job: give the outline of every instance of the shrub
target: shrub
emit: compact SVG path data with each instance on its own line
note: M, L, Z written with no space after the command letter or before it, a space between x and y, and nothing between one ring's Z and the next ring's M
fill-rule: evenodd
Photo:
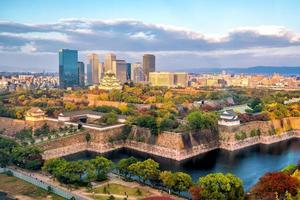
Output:
M247 138L247 134L243 131L236 133L235 134L235 139L238 140L243 140Z
M121 110L115 107L111 106L107 106L103 105L105 106L99 106L94 109L94 111L100 112L107 113L113 112L117 114L121 114Z
M116 114L112 112L104 114L99 120L99 123L103 125L113 125L117 123L118 122L118 118Z

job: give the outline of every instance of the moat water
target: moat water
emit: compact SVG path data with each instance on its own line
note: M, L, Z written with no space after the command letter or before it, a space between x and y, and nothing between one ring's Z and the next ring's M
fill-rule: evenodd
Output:
M234 174L242 179L246 190L250 189L258 180L261 176L267 172L277 171L290 164L297 164L298 160L300 160L300 139L293 139L269 145L257 145L232 152L223 150L215 150L181 162L176 161L156 156L127 149L114 150L113 152L102 154L116 163L118 160L132 156L136 157L142 160L144 159L151 158L160 163L161 170L183 171L190 174L195 182L200 177L210 173L221 172L225 173L230 172ZM100 154L90 152L82 152L64 157L68 160L90 159Z

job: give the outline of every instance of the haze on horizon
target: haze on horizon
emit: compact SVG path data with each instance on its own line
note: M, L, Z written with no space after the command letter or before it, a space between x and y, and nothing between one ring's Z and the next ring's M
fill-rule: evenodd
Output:
M85 62L87 53L95 52L99 54L102 63L105 52L114 52L118 59L124 59L128 62L140 62L144 53L156 54L157 70L168 70L200 68L214 68L264 66L300 66L300 28L299 13L300 1L294 0L281 1L277 0L253 0L237 1L233 0L223 1L213 0L209 1L189 0L185 1L175 0L147 0L143 1L131 0L108 1L84 0L33 0L29 1L13 0L1 0L0 5L0 71L58 71L58 50L62 48L79 49L79 59Z

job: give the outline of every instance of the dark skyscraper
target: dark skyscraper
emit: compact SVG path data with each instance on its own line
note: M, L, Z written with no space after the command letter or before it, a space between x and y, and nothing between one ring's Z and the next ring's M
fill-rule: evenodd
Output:
M63 88L77 86L79 85L79 78L77 62L78 62L78 54L77 50L61 49L59 52L59 83L61 88Z
M143 57L143 70L146 81L149 81L149 72L155 72L155 56L151 54L144 54Z
M79 81L78 79L79 85L80 87L84 87L85 85L85 76L84 63L82 62L78 62L78 73Z
M128 82L131 78L131 63L127 63L126 66L126 74L127 80Z

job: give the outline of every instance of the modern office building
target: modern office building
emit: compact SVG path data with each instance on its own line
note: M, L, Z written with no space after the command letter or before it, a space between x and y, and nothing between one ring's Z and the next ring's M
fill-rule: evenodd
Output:
M88 81L89 85L98 85L100 80L99 79L99 60L98 55L93 53L93 54L88 55L88 64L89 62L88 66L89 70L90 70L88 74Z
M79 62L77 63L78 67L78 78L79 78L78 82L80 87L84 87L85 85L85 72L84 67L85 67L83 62Z
M113 61L117 60L116 59L116 55L111 53L107 53L109 54L105 54L104 65L104 73L111 72L113 71Z
M78 64L77 66L78 58L78 52L77 50L61 49L59 52L59 83L61 88L65 88L70 87L77 86L79 85Z
M90 64L88 63L86 66L87 76L86 85L91 86L89 85L93 85L92 80L92 68Z
M104 63L99 63L99 78L100 82L102 78L103 80L104 74Z
M130 73L131 77L130 78L134 83L143 82L145 81L144 74L142 66L142 64L138 62L136 63L132 63L131 66L131 75Z
M112 62L112 73L115 74L117 79L122 83L128 82L127 81L127 64L125 60L116 60Z
M185 72L174 72L174 85L177 87L187 87L188 85L188 74Z
M181 72L150 72L149 75L149 83L150 81L151 85L156 86L175 87L187 87L188 80L187 79L187 73Z
M149 81L149 73L151 72L155 72L155 56L151 54L144 54L143 57L143 68L144 74L146 81Z
M130 81L131 79L131 63L127 63L126 66L126 77L127 81Z

